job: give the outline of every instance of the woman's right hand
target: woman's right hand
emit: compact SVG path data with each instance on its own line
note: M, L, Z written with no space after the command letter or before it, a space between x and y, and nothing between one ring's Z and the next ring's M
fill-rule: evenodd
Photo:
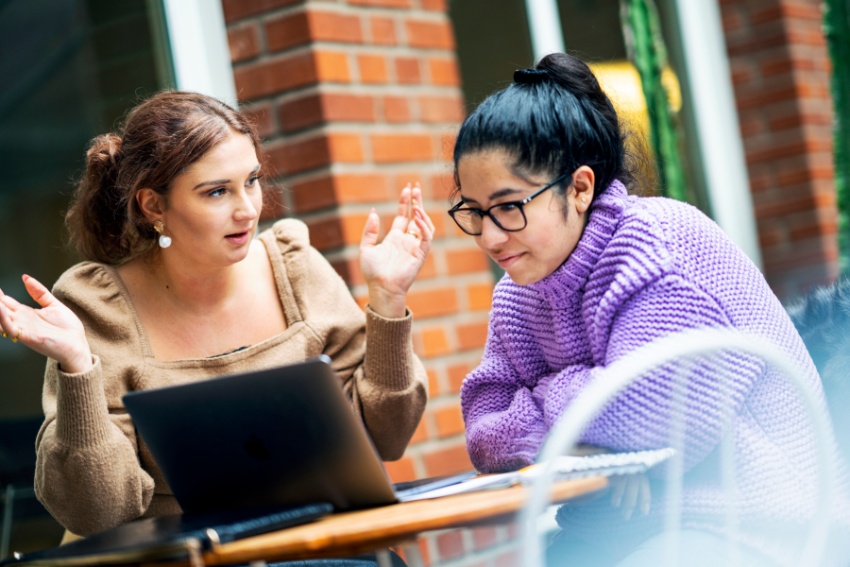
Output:
M0 289L0 327L5 337L21 343L41 354L58 361L62 371L74 374L88 371L93 365L92 356L82 323L74 313L51 294L47 288L34 278L24 275L22 279L29 295L37 302L40 308L35 308L22 304L10 296L6 295Z

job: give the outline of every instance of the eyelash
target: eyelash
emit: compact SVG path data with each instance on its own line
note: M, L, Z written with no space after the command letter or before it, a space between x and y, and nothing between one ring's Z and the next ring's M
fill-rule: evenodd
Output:
M211 190L206 194L211 197L216 197L220 196L222 192L227 190L227 187L218 187ZM263 178L263 174L258 174L251 177L246 184L247 187L251 187L255 185L259 180Z

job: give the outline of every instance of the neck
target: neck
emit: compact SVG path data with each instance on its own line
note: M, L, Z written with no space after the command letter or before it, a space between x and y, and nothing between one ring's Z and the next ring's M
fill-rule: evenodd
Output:
M150 259L148 267L150 276L153 281L153 285L162 298L182 310L201 314L210 312L226 306L228 300L232 298L237 287L243 261L226 267L213 267L205 268L187 264L175 259L168 260L163 254L158 254L156 258Z

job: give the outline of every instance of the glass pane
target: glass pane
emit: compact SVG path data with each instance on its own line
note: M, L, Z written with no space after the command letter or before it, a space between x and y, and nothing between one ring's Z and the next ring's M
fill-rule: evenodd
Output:
M26 272L50 286L64 270L78 260L66 246L63 216L76 179L81 175L87 142L94 136L112 129L132 103L172 83L162 40L160 3L142 0L13 0L0 3L0 74L4 82L0 94L0 167L5 175L0 192L0 289L19 299L26 299L20 275ZM44 358L7 340L0 343L0 418L41 414L40 397Z

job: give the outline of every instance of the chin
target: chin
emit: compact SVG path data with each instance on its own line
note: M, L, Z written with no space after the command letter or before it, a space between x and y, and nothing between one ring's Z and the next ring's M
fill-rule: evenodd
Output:
M516 284L520 286L527 286L535 283L544 278L539 277L533 274L529 274L524 272L515 274L510 272L507 272L512 281Z
M247 258L249 254L247 249L243 250L240 250L232 254L228 255L227 261L231 264L235 264L243 261Z

